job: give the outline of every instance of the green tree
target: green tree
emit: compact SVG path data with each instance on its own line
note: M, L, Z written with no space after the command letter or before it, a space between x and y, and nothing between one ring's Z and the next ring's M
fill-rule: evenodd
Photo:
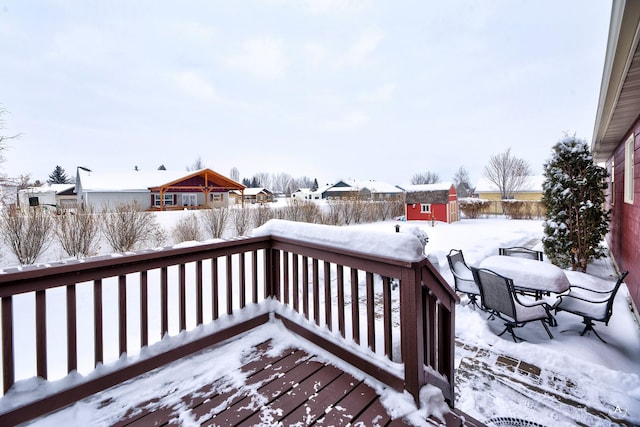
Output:
M50 184L66 184L70 183L70 179L69 178L66 174L65 170L61 167L57 165L54 170L49 176L48 180L46 181Z
M587 265L593 260L607 255L605 249L601 244L604 236L608 231L610 212L604 210L607 170L595 164L587 143L584 139L565 136L552 148L553 153L551 159L545 163L542 201L546 208L546 217L543 223L544 232L543 243L545 253L551 262L564 268L570 266L575 270L586 271Z

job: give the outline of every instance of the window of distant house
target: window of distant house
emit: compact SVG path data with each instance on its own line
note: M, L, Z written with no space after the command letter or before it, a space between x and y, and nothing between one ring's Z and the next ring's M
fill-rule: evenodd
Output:
M216 202L221 202L223 199L223 194L221 193L213 193L209 196L211 196L211 201Z
M634 134L632 134L625 143L625 158L624 181L624 199L625 203L634 204L634 149L635 147Z
M173 194L165 194L163 195L164 201L164 205L167 206L171 206L175 203L173 203L174 197L173 199ZM157 206L161 206L160 199L160 195L155 193L154 198L154 205Z
M430 213L431 211L431 205L429 204L421 204L421 213Z

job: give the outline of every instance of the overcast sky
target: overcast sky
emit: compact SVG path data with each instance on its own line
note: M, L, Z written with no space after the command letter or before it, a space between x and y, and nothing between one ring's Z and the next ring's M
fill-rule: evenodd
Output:
M0 107L5 109L3 135L23 134L12 143L0 172L12 177L25 174L44 182L58 164L71 176L79 165L102 171L167 168L184 171L200 157L205 166L225 175L235 166L243 179L259 172L280 173L317 178L320 184L348 178L383 181L393 184L408 183L413 174L432 171L448 182L462 165L476 182L490 157L511 147L512 153L529 161L535 174L540 174L553 144L567 132L591 141L605 54L611 6L611 0L520 0L408 1L340 0L146 1L0 0Z

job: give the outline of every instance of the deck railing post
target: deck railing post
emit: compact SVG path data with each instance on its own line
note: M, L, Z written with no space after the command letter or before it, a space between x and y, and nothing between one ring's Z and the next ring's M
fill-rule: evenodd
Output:
M405 388L413 397L419 406L419 396L421 387L426 383L424 364L424 333L422 287L421 289L420 271L419 267L402 269L400 285L400 307L401 341L402 360L404 365L404 376Z

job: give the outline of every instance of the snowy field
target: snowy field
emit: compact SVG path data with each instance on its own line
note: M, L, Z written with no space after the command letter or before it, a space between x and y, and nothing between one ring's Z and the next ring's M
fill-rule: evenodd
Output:
M623 284L616 298L613 316L608 326L597 324L596 328L608 343L601 342L592 334L583 337L578 334L582 329L581 318L564 312L557 315L558 327L551 329L555 339L549 339L539 323L524 326L518 334L528 341L515 344L507 334L497 337L503 326L499 320L488 321L486 314L469 308L464 297L456 312L456 337L467 346L484 349L534 364L542 369L561 374L570 380L584 404L628 423L640 424L640 330L630 311L628 292ZM397 224L403 233L417 227L429 235L426 251L447 281L453 283L445 256L451 248L462 249L469 265L476 265L487 256L497 254L499 247L522 245L541 249L542 221L509 220L502 218L487 218L474 220L463 220L454 224L388 221L371 224L352 225L348 228L394 233ZM562 406L547 402L543 405L519 405L519 393L508 388L501 389L502 396L489 389L488 383L465 384L456 390L456 407L483 421L493 418L515 416L544 425L596 425L588 414L562 413ZM202 370L196 357L179 362L165 373L177 372L176 377L145 378L145 387L135 386L135 393L179 386L196 389L220 373L216 369ZM108 425L118 414L117 404L99 408L102 397L75 405L35 425L54 425L64 423L68 425ZM360 377L358 372L345 366L334 358L274 324L253 331L245 342L259 342L265 335L271 337L277 345L293 344L313 352ZM383 396L383 400L395 416L413 414L414 421L424 415L407 396L387 390L373 380L368 380ZM228 373L241 359L244 345L231 345L224 351L213 350L207 353L208 366L225 366ZM24 380L16 385L15 395L0 399L0 410L11 405L8 400L36 392L40 384L34 380ZM610 263L599 261L590 266L589 273L615 281L614 272ZM181 212L158 213L159 222L168 229L185 213ZM125 385L104 393L109 398L125 400L133 392ZM193 372L186 382L179 372ZM457 367L465 354L456 353ZM221 363L211 362L211 357L220 357ZM192 420L184 419L184 425L190 425Z

